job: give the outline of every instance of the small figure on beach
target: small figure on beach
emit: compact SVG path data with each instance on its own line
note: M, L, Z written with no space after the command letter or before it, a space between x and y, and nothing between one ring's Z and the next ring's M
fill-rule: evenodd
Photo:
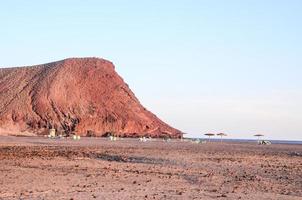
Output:
M273 144L269 141L264 140L260 140L261 137L265 137L264 136L263 134L255 134L257 135L253 135L258 138L257 144L258 143L260 145L270 145Z

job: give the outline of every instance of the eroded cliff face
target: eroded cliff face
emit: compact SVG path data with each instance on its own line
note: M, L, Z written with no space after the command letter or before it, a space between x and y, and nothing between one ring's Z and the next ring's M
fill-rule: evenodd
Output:
M0 135L8 134L32 134L36 135L43 134L47 134L49 128L54 128L60 132L69 134L74 133L84 136L89 132L93 132L98 136L104 136L109 132L128 137L144 136L160 137L164 136L177 137L181 137L181 132L169 126L143 107L124 81L116 72L112 63L103 59L95 58L73 58L60 61L31 67L9 68L0 69Z

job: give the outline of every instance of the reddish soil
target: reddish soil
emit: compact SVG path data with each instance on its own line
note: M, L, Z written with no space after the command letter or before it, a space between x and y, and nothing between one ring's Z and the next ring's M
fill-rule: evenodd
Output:
M67 139L54 140L42 138L0 137L0 199L75 199L180 199L272 199L297 200L302 198L302 145L282 145L260 146L250 143L218 143L196 144L174 140L170 142L164 142L160 140L143 143L135 139L126 139L114 142L103 139L94 139L84 138L78 142Z
M116 72L112 63L106 60L97 58L73 58L55 62L31 67L5 68L0 69L0 135L14 135L16 132L19 135L35 135L48 134L49 128L55 128L59 133L66 134L74 133L82 136L88 133L94 135L101 136L111 133L118 135L130 137L146 136L159 137L170 137L177 138L181 136L181 132L171 127L159 119L153 114L143 107L128 86Z

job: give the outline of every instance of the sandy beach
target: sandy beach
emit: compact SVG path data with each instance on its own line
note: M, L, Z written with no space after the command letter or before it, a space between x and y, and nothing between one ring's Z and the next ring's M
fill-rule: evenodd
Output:
M158 141L140 142L136 139L128 139L112 142L104 138L84 138L79 141L64 139L53 140L45 138L29 137L0 137L0 200L17 199L66 199L70 200L85 199L282 199L287 200L302 199L302 145L283 145L259 146L253 143L222 143L216 142L204 144L194 144L190 142L183 142L176 140L169 142Z

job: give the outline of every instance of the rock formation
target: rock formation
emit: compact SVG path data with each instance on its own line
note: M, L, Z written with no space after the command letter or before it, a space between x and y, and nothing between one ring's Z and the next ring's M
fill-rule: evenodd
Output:
M0 135L10 135L29 134L40 135L47 134L49 129L53 128L63 134L71 134L73 133L84 136L89 135L104 136L110 133L127 137L149 136L156 137L181 137L182 133L166 124L142 106L128 86L116 72L112 63L106 60L97 58L72 58L56 62L40 65L28 67L10 68L0 68Z

